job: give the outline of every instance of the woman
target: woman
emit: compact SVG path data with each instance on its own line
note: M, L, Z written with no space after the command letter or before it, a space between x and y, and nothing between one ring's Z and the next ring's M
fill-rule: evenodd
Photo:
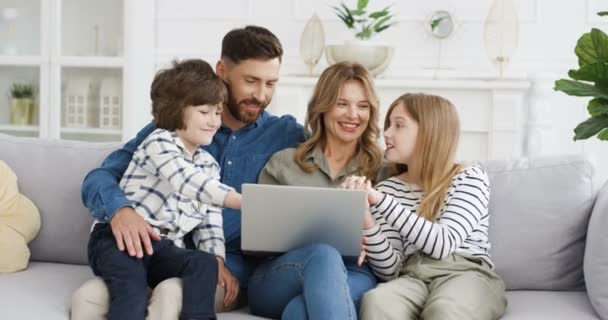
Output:
M372 179L376 174L382 162L382 153L376 143L378 135L378 101L371 76L367 70L359 64L343 62L328 67L321 75L308 106L306 125L312 136L297 148L286 149L273 155L259 176L258 183L269 184L325 187L338 187L347 176L356 174ZM363 293L375 286L376 281L367 266L357 266L355 259L342 258L335 248L324 244L313 244L286 253L261 264L254 272L249 281L249 300L251 311L255 314L273 318L290 319L356 319L359 301Z
M388 281L365 294L360 313L362 319L498 319L504 312L506 303L504 283L495 272L489 253L490 245L488 238L489 220L488 206L490 194L489 178L483 168L478 165L463 166L455 162L459 133L459 120L454 106L445 98L421 94L404 94L390 106L385 122L386 159L396 165L396 175L379 183L375 191L365 177L349 177L344 185L347 189L367 189L372 215L367 212L364 221L364 251L376 276Z

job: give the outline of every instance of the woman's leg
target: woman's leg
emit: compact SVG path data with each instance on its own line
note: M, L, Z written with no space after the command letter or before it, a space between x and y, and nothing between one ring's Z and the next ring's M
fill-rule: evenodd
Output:
M376 287L377 282L375 277L372 273L367 264L361 266L357 266L355 258L345 258L344 262L347 269L347 280L350 291L351 299L352 297L356 310L358 311L360 307L362 296L368 291Z
M347 282L347 274L342 258L335 248L322 244L315 244L293 250L262 264L254 271L249 283L249 302L252 313L259 315L273 318L294 319L356 319L355 309L350 294ZM286 308L295 297L304 303L305 309L297 300L293 302L294 307Z

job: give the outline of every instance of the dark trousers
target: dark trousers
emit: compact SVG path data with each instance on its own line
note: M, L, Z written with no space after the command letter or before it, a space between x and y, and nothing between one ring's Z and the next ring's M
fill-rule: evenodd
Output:
M145 319L148 300L148 286L153 288L163 280L174 277L181 277L183 286L183 305L180 319L216 319L214 311L214 300L218 274L217 260L214 255L197 250L184 249L175 246L172 241L165 239L152 242L154 252L152 256L145 255L142 259L129 256L127 252L119 250L109 224L96 224L91 235L88 246L89 263L95 275L102 277L109 288L111 301L108 316L109 320L122 319Z

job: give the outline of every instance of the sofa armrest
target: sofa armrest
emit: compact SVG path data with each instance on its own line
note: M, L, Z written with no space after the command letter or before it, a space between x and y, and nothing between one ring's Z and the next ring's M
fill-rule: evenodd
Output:
M585 280L589 297L592 304L601 319L608 319L608 238L604 235L606 230L608 230L608 181L599 191L596 198L590 219L588 228L584 261L584 272Z

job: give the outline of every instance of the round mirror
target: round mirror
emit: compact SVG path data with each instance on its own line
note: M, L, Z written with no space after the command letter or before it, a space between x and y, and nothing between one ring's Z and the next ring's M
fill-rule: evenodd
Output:
M449 37L452 33L454 29L454 22L452 17L450 13L442 10L443 11L437 11L433 13L427 22L431 33L435 38L442 39Z

